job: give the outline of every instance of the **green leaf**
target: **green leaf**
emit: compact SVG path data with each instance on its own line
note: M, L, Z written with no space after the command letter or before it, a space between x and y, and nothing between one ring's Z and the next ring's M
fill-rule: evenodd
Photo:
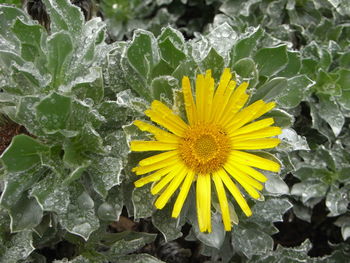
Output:
M299 105L299 104L305 97L309 89L313 86L315 82L310 79L305 75L300 75L288 79L287 82L287 86L278 98L277 100L278 104L285 108L293 108Z
M104 86L101 69L95 68L94 68L92 72L93 72L93 79L83 80L83 82L76 83L72 88L72 92L81 100L86 100L87 102L90 98L91 99L96 103L97 103L101 102L104 96Z
M269 235L264 232L257 229L251 228L246 228L240 224L238 226L233 228L232 235L232 246L236 252L243 253L246 257L250 258L255 255L263 255L273 249L273 239Z
M173 78L174 77L181 83L183 76L187 76L191 79L194 79L196 75L196 71L198 67L198 66L195 61L191 60L185 60L178 66L172 74Z
M243 58L239 60L234 64L233 69L237 74L245 78L248 78L252 76L256 71L256 67L254 61L250 58Z
M6 6L2 5L1 7L0 5L0 34L3 39L8 43L12 43L12 44L16 45L13 47L17 49L19 45L18 40L14 34L11 34L11 27L15 21L18 17L23 17L23 20L27 20L27 16L21 9L10 6ZM3 43L2 44L1 42L0 47L2 47Z
M284 77L292 77L297 76L301 68L301 62L300 53L298 52L291 51L287 51L288 61L288 63L284 69L280 72L279 71L279 76Z
M108 195L105 202L100 205L97 211L97 213L100 219L106 221L119 221L120 215L122 212L124 200L123 199L123 195L122 186L117 186L119 187L113 187L108 193Z
M349 186L344 186L341 188L336 187L338 186L332 185L331 184L330 190L327 194L325 203L330 212L327 216L331 217L340 215L346 213L348 204L349 204L350 199L349 192Z
M285 45L281 45L281 46L270 48L263 48L257 51L256 56L255 54L254 60L257 64L260 75L268 76L272 76L286 67L287 61L288 63L287 49Z
M6 208L9 209L17 203L21 198L24 192L27 190L37 181L44 175L47 169L40 167L34 167L31 169L19 172L10 173L7 179L6 186L1 196L1 205Z
M339 74L339 78L337 80L337 84L340 86L343 91L349 91L350 89L350 70L346 69L340 69L337 73Z
M157 65L156 64L152 70L151 78L153 79L157 77L167 75L171 75L174 70L167 62L162 59L161 58Z
M171 42L169 38L166 38L166 39L159 43L160 53L161 51L161 56L172 68L176 68L180 63L182 61L185 59L186 59L186 55L180 50Z
M42 209L38 203L35 198L28 198L25 193L18 201L15 205L14 203L9 210L9 213L11 217L11 232L19 232L25 230L29 230L37 226L41 221L43 214Z
M183 46L185 41L183 36L181 32L169 26L167 27L162 29L162 31L159 37L158 38L158 42L161 42L167 39L169 39L173 44L173 45L179 49Z
M274 78L261 86L256 88L258 89L256 91L253 95L251 99L251 103L252 102L262 99L266 102L271 101L275 101L287 88L287 79L278 77L279 78Z
M36 108L37 112L37 117L39 122L45 130L49 133L54 133L62 129L66 128L68 118L71 113L71 98L69 97L63 96L54 92L43 99L39 103Z
M254 256L247 262L252 263L277 263L281 262L285 263L306 262L314 262L307 254L311 247L312 246L310 241L306 239L300 246L291 248L286 248L279 245L277 245L277 249L272 251L272 250L266 251L268 252L260 255ZM318 257L315 262L319 261Z
M118 262L121 263L127 263L131 262L136 263L164 263L164 262L148 254L135 254L133 255L128 255L118 258Z
M296 196L300 196L303 202L304 203L311 199L312 198L323 198L325 195L328 188L328 185L320 181L316 180L308 180L306 181L302 181L304 182L294 184L291 190L291 194Z
M84 18L80 10L77 6L72 5L69 0L43 0L46 10L50 14L51 27L52 33L63 31L68 31L72 37L79 37L81 32L82 27L84 23Z
M279 109L275 109L262 116L265 118L270 117L274 118L275 124L275 125L280 127L283 128L289 127L293 124L294 120L294 116L290 114L285 111Z
M325 94L338 96L341 95L341 87L335 82L336 77L332 78L334 77L330 74L322 70L320 70L317 77L315 88L319 93Z
M21 260L25 260L32 252L35 249L33 245L33 236L32 238L33 232L31 231L23 231L14 235L11 239L7 246L8 247L4 253L4 254L0 255L0 262L12 263L16 263L20 261Z
M233 62L236 62L242 58L251 57L253 53L257 46L257 44L260 39L263 36L264 32L262 28L260 27L254 29L254 31L247 36L242 39L238 41L234 48L234 53L232 59Z
M41 126L39 122L36 117L35 110L36 105L40 102L40 98L35 96L23 96L25 97L21 97L17 106L17 110L15 118L15 121L21 124L26 127L26 128L31 134L38 135L43 135L44 133L41 128L40 126Z
M324 119L330 126L335 136L339 135L345 122L345 120L344 116L340 110L338 105L335 101L331 99L331 96L322 94L318 94L319 102L320 103L315 106L318 108L318 113L322 119Z
M336 220L335 225L338 225L336 226L341 227L341 231L342 235L344 241L348 239L350 236L350 216L346 215L342 215L344 216L341 216Z
M223 57L220 56L214 48L211 48L208 54L199 64L203 72L210 69L211 71L212 69L212 75L217 82L219 80L223 70L224 66L224 61Z
M156 198L156 197L152 195L150 189L150 185L147 185L139 188L135 188L132 192L132 201L134 208L134 217L137 218L143 218L152 216L154 208L153 203Z
M197 221L192 221L193 230L197 238L206 245L215 248L220 249L225 239L225 236L226 232L225 232L220 214L212 214L211 216L212 230L210 233L206 233L200 232Z
M169 242L178 238L182 236L181 227L178 226L178 223L179 219L172 218L171 214L172 212L172 205L168 204L163 208L164 209L158 210L152 215L152 222L155 227L163 234L165 241L165 242Z
M69 192L67 186L62 183L61 181L56 178L57 174L50 173L43 179L33 185L29 195L34 196L44 211L50 211L55 212L58 214L66 213L70 200L69 196Z
M94 202L87 192L86 193L80 184L75 185L71 184L69 188L70 196L70 200L71 200L66 213L61 213L59 219L63 227L68 231L73 234L80 236L87 241L91 233L99 228L99 221L95 214Z
M159 60L158 48L157 43L153 35L146 31L141 30L137 30L134 34L133 40L127 50L127 57L130 64L144 79L147 79L152 69L157 63Z
M283 215L286 211L292 207L292 205L287 199L281 198L271 198L269 199L268 199L263 202L257 202L254 206L252 210L253 214L252 216L248 218L248 221L261 224L271 224L274 222L282 222L283 220Z
M73 51L73 45L71 37L68 33L61 31L51 35L47 42L48 58L48 69L52 75L52 82L53 88L58 88L62 84L63 84L66 76L67 70L65 69Z
M96 157L93 161L91 166L88 168L88 172L93 183L93 187L98 194L105 198L108 192L112 187L121 183L120 177L122 166L121 160L116 158L110 157L104 157L100 158Z
M165 97L171 101L172 101L173 97L173 89L177 88L179 86L178 81L174 77L168 76L160 76L162 77L154 78L152 81L151 87L152 97L155 99L160 100Z
M265 188L268 193L269 194L279 196L285 194L289 194L289 188L288 186L282 179L279 175L273 174L268 172L264 172L265 175L268 179L266 183L265 184Z
M123 238L119 240L113 244L108 252L109 257L113 258L133 252L143 247L147 244L152 242L155 240L156 236L155 234L144 233L140 232L122 232Z
M3 161L6 168L8 172L14 172L23 171L31 168L40 162L41 159L40 156L49 152L49 148L31 137L22 134L14 137L10 145L1 156L1 160Z
M14 33L21 42L21 54L23 58L29 61L35 61L38 57L42 55L43 53L41 49L41 43L46 37L46 33L41 25L31 25L24 23L21 19L17 19L12 29ZM25 52L29 48L34 52Z

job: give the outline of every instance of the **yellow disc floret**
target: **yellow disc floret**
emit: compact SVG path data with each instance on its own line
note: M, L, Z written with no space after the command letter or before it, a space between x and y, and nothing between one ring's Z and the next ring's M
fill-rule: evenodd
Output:
M204 174L213 172L221 168L226 161L230 150L230 141L224 129L216 125L207 123L205 124L198 124L191 127L186 131L184 136L181 139L179 146L179 152L182 159L188 168L199 174Z

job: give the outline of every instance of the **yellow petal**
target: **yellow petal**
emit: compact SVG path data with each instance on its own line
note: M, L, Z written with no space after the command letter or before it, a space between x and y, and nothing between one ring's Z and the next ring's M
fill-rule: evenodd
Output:
M212 110L213 99L214 91L214 84L215 86L214 80L211 76L211 70L209 70L206 72L205 79L205 85L203 91L204 95L205 94L203 103L204 107L203 109L204 111L204 122L208 122L210 119L211 114Z
M154 100L151 105L152 110L153 110L161 114L162 114L163 118L170 118L174 124L183 129L186 129L188 126L184 121L169 108L163 103L157 100Z
M238 129L234 132L230 134L231 137L236 136L242 134L248 133L262 129L272 125L274 123L274 119L272 118L268 118L266 119L260 120L247 125Z
M238 141L250 139L257 139L269 137L278 135L282 133L282 132L281 128L277 127L266 127L268 128L263 128L263 129L252 132L239 135L233 137L234 141Z
M196 199L197 217L199 229L201 232L205 232L206 228L204 220L204 212L203 203L202 199L205 194L204 191L204 185L203 187L204 182L203 177L200 175L198 175L196 183Z
M174 205L174 207L172 213L172 217L177 218L179 215L181 211L186 198L188 194L190 188L192 184L194 177L194 172L189 170L183 183L179 194Z
M178 164L174 164L172 168L173 168L171 172L169 173L164 177L155 185L151 188L151 193L154 195L160 192L174 177L180 174L185 167L180 163L176 163Z
M144 177L134 182L134 185L137 187L141 187L148 183L157 181L162 177L167 174L171 171L173 170L173 168L172 166L168 166L161 169L150 175Z
M263 139L257 139L240 141L236 142L237 141L233 141L232 145L232 149L241 150L253 150L264 149L273 148L277 146L280 142L280 140L276 138L267 138Z
M280 164L277 163L271 160L266 159L253 154L248 153L240 151L232 150L231 155L228 157L235 161L236 162L240 164L246 165L274 172L278 172L280 169Z
M172 150L174 151L170 151L158 154L144 159L139 162L139 165L142 166L151 165L158 162L166 160L179 154L177 150Z
M189 124L194 124L196 119L196 106L194 102L192 91L189 78L186 75L182 80L182 88L184 99L184 103L187 116L187 117Z
M176 191L186 175L187 171L188 170L184 169L179 172L164 191L158 198L155 203L156 208L161 209L163 208L175 191Z
M217 99L215 108L213 111L213 116L210 118L215 122L219 123L221 122L220 120L223 115L227 114L227 112L230 112L230 105L229 103L232 92L235 88L236 86L236 82L233 80L231 80L227 86L227 87L224 94L221 96L217 96Z
M267 177L253 168L250 167L245 165L239 164L237 162L233 164L235 168L249 175L253 178L261 182L265 182L267 181Z
M213 101L213 113L215 113L215 110L221 106L218 102L221 100L229 83L231 79L232 75L229 68L225 68L220 78L220 81L217 89L216 89Z
M170 131L178 136L182 137L184 133L185 129L177 125L174 117L173 119L171 115L166 116L166 115L160 112L155 111L150 109L149 109L145 111L145 115L147 116L153 121L157 123Z
M230 231L231 229L231 222L229 208L225 190L222 182L221 179L217 173L213 173L212 177L214 182L217 194L218 197L221 210L224 227L226 231Z
M158 141L174 143L177 143L179 139L179 137L166 131L154 126L154 125L138 120L134 120L134 125L138 127L141 131L146 131L152 133Z
M251 216L252 214L251 210L248 205L246 201L242 195L238 188L233 182L224 169L220 169L222 170L218 170L217 173L221 179L224 183L227 188L235 199L242 210L246 215L247 216Z
M205 191L204 189L205 195L205 199L203 200L204 204L203 203L204 211L204 217L206 224L205 222L206 227L206 231L210 233L211 231L211 178L210 174L206 174L205 176L204 174L205 185Z
M204 92L205 80L203 75L202 74L198 74L196 80L196 102L197 116L198 120L196 121L203 121L204 119L204 100L205 96Z
M224 123L223 124L231 134L241 127L250 122L255 115L255 113L259 111L265 104L262 100L258 100L252 104L247 107L243 109L235 115L234 115Z
M253 115L252 120L254 120L258 118L271 110L276 106L276 103L274 102L268 102L270 103L265 103L265 104L260 110L256 112L254 116Z
M143 166L134 167L132 171L136 173L138 175L140 175L155 171L165 167L171 166L178 162L178 158L176 156L172 156L162 161L157 162L149 165Z
M248 86L248 83L244 82L233 92L231 96L226 108L222 115L223 116L217 116L219 122L223 124L225 124L228 122L232 121L232 120L238 111L244 106L247 101L249 97L249 95L245 93Z
M178 145L177 143L171 143L155 141L132 141L130 144L130 150L135 152L144 151L162 151L173 150L177 149Z
M260 193L255 189L262 190L264 186L257 181L252 178L248 175L238 170L232 165L230 163L226 163L224 167L227 172L246 190L248 194L252 196L255 200L260 198Z

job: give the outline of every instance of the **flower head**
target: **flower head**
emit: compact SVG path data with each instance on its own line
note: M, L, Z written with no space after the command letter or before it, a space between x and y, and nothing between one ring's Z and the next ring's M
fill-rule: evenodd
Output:
M280 170L280 164L246 151L273 148L279 144L280 140L276 138L269 138L281 133L281 128L271 126L274 122L273 118L258 119L264 114L274 108L275 103L269 103L259 100L244 108L249 96L246 92L248 85L245 81L237 87L230 70L226 68L223 73L219 83L216 88L209 69L204 76L199 74L196 79L196 93L194 98L188 76L182 79L182 90L187 118L187 122L158 100L152 101L151 108L144 112L151 120L164 128L160 128L147 122L137 120L133 123L141 130L151 133L155 139L151 141L131 141L131 151L158 151L162 152L142 160L133 170L137 175L150 174L136 181L134 186L139 187L151 182L155 182L151 190L152 194L160 194L154 204L158 209L162 209L177 189L180 189L173 208L172 217L178 217L192 184L196 184L196 203L199 228L202 232L211 232L211 184L214 183L220 206L225 230L231 231L231 222L226 191L228 190L246 215L250 216L252 212L237 185L241 186L252 198L259 199L263 184L267 179L264 175L254 168L276 172Z

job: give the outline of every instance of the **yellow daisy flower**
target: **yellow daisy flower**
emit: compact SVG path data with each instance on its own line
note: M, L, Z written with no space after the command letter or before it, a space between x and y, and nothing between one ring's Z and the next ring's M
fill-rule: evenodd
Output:
M161 129L147 122L137 120L133 123L141 130L154 134L155 140L151 141L132 141L130 147L133 152L154 151L164 151L143 160L132 170L138 175L151 174L136 181L134 186L139 187L151 182L156 182L151 189L151 193L155 195L161 193L155 202L156 208L162 209L177 189L180 188L172 213L172 217L178 218L192 183L196 181L196 203L199 228L201 232L211 232L211 183L214 182L221 210L224 227L226 231L231 231L231 222L228 202L225 188L229 191L243 211L249 217L252 213L245 199L237 185L238 183L253 199L259 199L263 184L268 179L255 168L276 172L280 171L280 165L272 160L267 159L245 151L272 148L276 146L281 142L276 138L268 138L282 133L280 128L271 126L274 122L273 117L254 121L273 108L276 103L259 100L244 108L249 96L246 92L249 83L244 82L237 87L230 71L227 67L223 72L217 89L209 69L204 76L199 74L196 79L196 97L193 96L189 78L185 76L182 80L182 89L187 119L187 123L164 104L156 100L152 102L151 108L145 111L146 115L154 122L166 129Z

